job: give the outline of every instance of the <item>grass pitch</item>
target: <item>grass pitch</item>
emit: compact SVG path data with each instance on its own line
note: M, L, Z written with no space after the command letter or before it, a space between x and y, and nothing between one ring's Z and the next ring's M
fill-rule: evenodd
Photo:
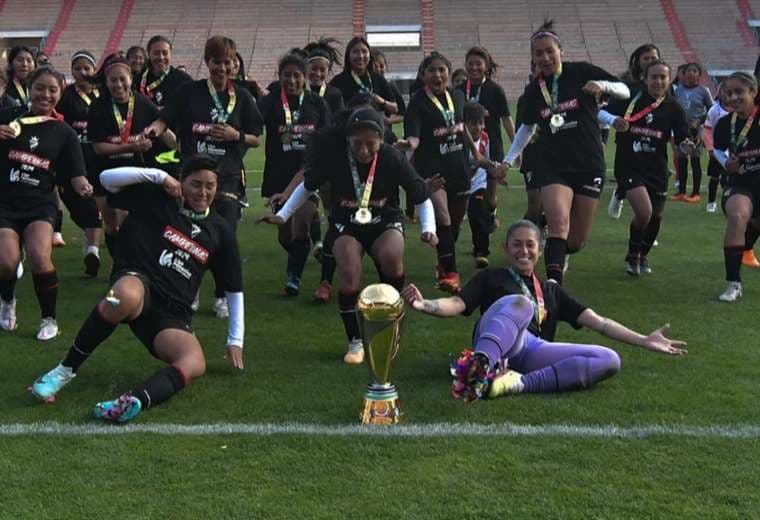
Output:
M744 269L744 300L734 305L720 304L716 296L724 289L722 255L723 216L705 214L704 204L668 203L659 245L649 256L654 273L633 281L623 271L630 210L617 222L605 216L610 187L606 188L588 247L572 259L566 285L579 299L596 310L644 333L670 321L672 336L690 342L687 358L670 358L612 342L592 332L560 326L558 339L607 344L622 354L622 373L589 391L557 395L528 395L465 406L449 397L448 355L468 345L475 317L444 320L410 313L394 371L408 425L485 425L660 426L672 428L667 435L597 437L556 433L526 435L386 437L306 433L306 427L356 425L368 370L342 364L345 341L335 302L319 306L310 300L319 280L319 265L310 258L299 298L286 298L282 293L285 259L272 227L252 223L264 209L257 191L263 159L258 149L248 157L251 208L246 213L239 231L246 287L246 371L233 374L223 357L226 323L211 316L212 282L208 278L194 326L208 358L207 374L169 402L139 416L137 423L174 425L294 423L297 433L265 435L162 435L142 433L115 436L5 435L0 438L0 518L298 518L494 518L535 516L547 518L692 517L745 518L757 515L760 444L757 434L732 438L741 426L758 426L760 355L755 327L760 293L760 273ZM54 253L61 280L58 314L63 336L45 345L34 340L39 314L28 275L18 285L20 327L13 335L1 334L0 427L50 422L88 426L93 403L119 394L160 366L123 326L99 348L54 405L39 405L24 388L60 360L87 314L105 291L105 276L87 281L81 275L81 233L68 222L65 233L69 246ZM434 253L417 239L419 227L407 228L406 276L432 298ZM500 229L493 237L492 266L504 265L499 245L506 224L522 215L526 200L519 175L511 173L512 189L500 191ZM467 224L457 246L463 280L475 273ZM687 436L684 427L715 427L706 437ZM376 281L370 262L366 262L365 284Z

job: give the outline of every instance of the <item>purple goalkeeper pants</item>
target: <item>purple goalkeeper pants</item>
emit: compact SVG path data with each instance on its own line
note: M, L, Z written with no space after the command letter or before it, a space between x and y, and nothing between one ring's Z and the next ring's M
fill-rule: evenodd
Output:
M536 336L527 330L533 318L534 309L530 300L521 295L509 295L498 299L481 317L475 333L475 351L487 354L492 369L507 365L512 369L523 374L524 393L548 393L587 388L598 382L614 375L620 370L620 358L616 352L606 347L595 345L548 342Z

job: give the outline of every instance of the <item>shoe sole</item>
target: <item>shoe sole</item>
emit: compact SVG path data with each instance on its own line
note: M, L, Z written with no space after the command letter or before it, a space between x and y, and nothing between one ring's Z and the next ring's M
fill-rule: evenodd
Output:
M48 396L49 397L44 397L38 394L34 391L33 386L28 386L27 389L33 396L42 402L48 404L52 404L56 402L56 395Z
M55 335L47 338L42 338L38 336L35 338L39 341L45 342L54 340L55 339L59 336L61 335L61 331L59 329Z

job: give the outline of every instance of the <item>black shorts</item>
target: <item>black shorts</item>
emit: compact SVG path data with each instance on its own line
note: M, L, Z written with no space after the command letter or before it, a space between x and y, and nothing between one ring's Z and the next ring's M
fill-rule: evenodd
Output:
M605 173L563 173L542 171L544 172L536 172L537 184L540 188L554 184L558 184L566 186L572 189L574 194L581 195L596 199L600 198L604 186L605 178Z
M69 212L72 219L76 225L82 229L99 228L102 226L102 220L94 198L84 198L75 193L73 189L69 187L61 187L59 190L61 200Z
M37 207L31 212L27 211L20 214L15 214L11 210L0 205L0 228L9 228L14 230L19 236L23 236L23 233L27 226L38 221L48 222L53 226L57 216L57 208L56 204L46 203Z
M738 185L739 186L729 186L725 189L724 189L721 201L721 207L725 216L726 212L726 206L727 202L732 196L740 194L748 197L751 199L753 206L753 210L751 218L760 218L760 187L754 187Z
M124 269L114 274L111 279L111 285L115 284L119 279L125 276L135 276L142 282L145 294L142 312L135 320L129 322L129 326L133 333L154 357L157 357L154 348L154 340L159 333L167 329L178 329L192 334L191 318L181 309L177 308L177 305L169 300L151 292L150 280L142 273L128 269Z
M448 172L444 174L440 174L443 178L445 182L444 188L448 197L468 197L469 195L471 186L470 177L467 171L463 170L460 174L455 174ZM432 177L432 175L420 175L425 179Z
M667 176L657 176L653 175L645 176L633 173L616 173L615 176L619 190L624 193L631 189L644 186L653 202L656 200L665 200L667 197L667 188L668 181Z
M386 230L393 229L405 236L403 222L396 219L381 219L380 223L374 224L362 225L335 223L331 223L329 233L334 230L335 234L334 239L335 241L342 236L346 235L351 236L357 240L362 246L366 252L370 252L373 244Z

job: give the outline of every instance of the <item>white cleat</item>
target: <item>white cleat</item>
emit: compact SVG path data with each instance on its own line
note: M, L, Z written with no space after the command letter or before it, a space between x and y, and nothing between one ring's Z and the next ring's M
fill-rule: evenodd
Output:
M193 312L197 312L199 310L200 306L200 292L199 290L196 294L194 299L191 305L191 309Z
M363 363L364 359L364 354L363 343L361 339L352 339L348 345L348 350L344 357L344 362L348 364L359 364Z
M36 336L38 340L43 341L48 341L53 339L57 337L60 333L59 328L55 319L47 317L49 318L43 318L40 324L38 332Z
M507 370L506 372L497 376L492 382L488 394L488 398L494 398L508 395L521 393L524 389L525 386L522 380L522 374L513 370Z
M0 299L0 329L1 329L7 332L12 332L17 328L16 309L16 300L15 298L10 302L6 302Z
M617 198L615 190L613 190L610 201L608 205L608 214L612 219L617 220L621 218L624 203L624 199L619 199Z
M65 243L62 233L58 232L54 232L53 235L52 240L52 244L54 248L67 246L66 245L66 241Z
M707 204L706 208L706 212L709 213L716 213L717 211L717 203L715 202L711 202Z
M220 319L225 319L229 317L229 311L228 304L226 298L215 298L213 304L213 311L216 317Z
M742 287L740 282L729 282L726 291L719 296L719 300L725 302L734 302L742 297Z

